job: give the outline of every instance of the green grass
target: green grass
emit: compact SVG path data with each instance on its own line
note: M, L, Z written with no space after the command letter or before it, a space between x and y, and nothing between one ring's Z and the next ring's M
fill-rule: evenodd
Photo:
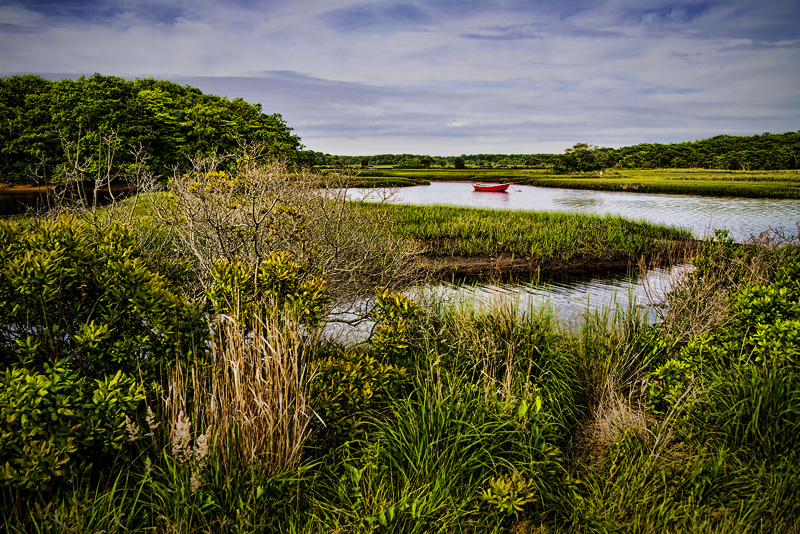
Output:
M305 450L303 463L268 476L255 469L222 470L219 453L211 452L200 489L192 490L193 464L176 461L170 453L167 430L130 465L121 464L116 478L52 493L20 495L4 491L0 517L12 532L80 531L133 532L295 532L300 533L425 532L598 532L793 532L800 526L799 475L796 447L763 451L760 440L743 440L749 429L724 428L720 438L705 424L705 414L729 419L748 404L756 405L774 381L721 373L718 379L736 388L736 395L708 390L721 404L693 419L660 419L646 412L641 402L651 361L646 325L637 313L608 307L574 327L560 325L549 309L522 307L517 300L498 300L487 305L474 302L427 302L424 314L408 324L411 391L392 400L387 411L363 413L365 433L328 450ZM780 413L767 414L764 428L786 427ZM793 414L800 402L795 392L783 398ZM798 370L788 365L782 371L793 378ZM152 459L152 469L145 469L145 458Z
M601 216L569 213L507 211L443 206L382 205L369 208L391 210L398 222L398 231L401 235L423 241L427 253L440 256L449 255L469 256L508 253L540 261L581 259L588 260L612 260L637 257L659 251L668 241L692 239L691 233L685 230L628 220L617 216Z
M654 193L681 194L709 196L773 198L800 198L800 171L721 171L698 169L670 169L668 170L621 170L587 176L539 176L526 179L517 183L549 187Z
M358 171L357 176L362 180L373 179L405 178L411 181L422 179L432 181L510 181L514 183L548 187L651 193L680 194L710 196L777 198L800 198L800 171L794 170L764 171L739 171L696 169L626 169L605 171L602 175L598 172L579 175L554 175L547 169L523 169L479 168L457 169L446 168L442 169L384 169L378 170L366 169Z

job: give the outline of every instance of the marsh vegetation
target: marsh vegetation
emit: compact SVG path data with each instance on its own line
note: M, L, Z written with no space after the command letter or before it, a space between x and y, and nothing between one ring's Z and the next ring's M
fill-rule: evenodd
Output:
M799 527L797 442L800 407L797 359L800 343L798 246L737 245L723 233L700 244L693 266L671 292L656 324L648 323L639 310L608 307L588 314L577 324L561 324L553 310L499 297L492 302L411 300L399 291L420 275L414 257L424 250L444 254L507 251L542 258L640 256L685 233L612 218L522 214L353 203L343 197L308 194L323 178L237 157L228 166L198 160L193 171L173 177L167 189L125 200L111 209L69 209L69 214L5 221L0 226L2 338L2 520L10 531L155 532L469 532L790 531ZM336 303L357 296L367 299L374 328L368 340L353 346L320 335Z

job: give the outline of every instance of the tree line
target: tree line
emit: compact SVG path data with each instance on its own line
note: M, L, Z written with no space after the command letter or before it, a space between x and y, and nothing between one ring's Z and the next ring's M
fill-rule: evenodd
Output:
M367 156L343 156L309 150L302 150L299 155L302 162L308 166L331 167L341 166L352 167L389 166L402 168L421 169L443 167L461 168L468 167L498 167L521 168L548 167L552 166L559 156L552 154L480 154L453 156L435 156L407 154L383 154Z
M751 136L721 135L701 140L667 144L653 143L644 143L617 149L597 147L586 143L578 143L561 154L480 154L442 157L438 156L403 154L385 154L369 156L339 156L311 151L302 151L300 157L307 165L322 166L390 166L406 168L465 167L551 168L556 173L590 172L611 168L693 168L739 170L775 170L800 168L800 131L780 134L767 133Z
M228 153L241 149L243 145L263 145L268 155L296 161L301 139L292 133L280 114L264 114L259 104L249 104L240 98L230 99L204 93L196 88L151 78L128 81L118 77L96 74L90 77L51 81L35 75L24 75L0 78L0 180L15 182L30 181L45 182L58 181L66 168L82 165L88 177L106 162L111 161L116 175L124 178L127 165L142 164L141 155L146 153L148 170L163 177L185 165L190 158L215 153Z
M800 132L746 136L721 135L701 140L667 144L646 143L614 149L578 143L561 154L480 154L453 156L386 154L363 156L343 156L303 149L299 138L278 114L263 114L260 105L203 93L199 89L153 78L126 81L120 77L96 75L54 82L32 74L0 78L0 181L55 183L77 169L88 179L102 171L124 178L134 166L141 173L143 163L152 174L166 176L188 164L190 159L214 153L224 154L240 151L245 146L259 145L267 148L265 155L311 166L430 168L500 167L511 168L548 168L557 173L591 172L609 168L692 168L746 170L800 169Z

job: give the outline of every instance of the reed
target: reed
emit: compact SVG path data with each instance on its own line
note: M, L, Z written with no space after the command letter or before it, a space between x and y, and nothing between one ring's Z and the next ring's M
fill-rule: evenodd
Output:
M308 435L312 411L309 405L307 364L308 344L301 334L302 327L276 315L245 317L221 315L214 324L209 363L188 370L190 377L183 377L179 367L172 381L166 407L172 430L170 438L174 444L181 417L191 414L195 426L213 432L224 475L230 476L234 467L254 469L270 476L298 465L302 446Z

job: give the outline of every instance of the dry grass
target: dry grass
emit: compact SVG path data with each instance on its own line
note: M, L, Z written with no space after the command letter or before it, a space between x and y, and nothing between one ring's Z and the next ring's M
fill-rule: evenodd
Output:
M228 474L242 466L254 468L268 475L299 464L300 450L309 432L309 423L313 413L309 405L307 384L309 380L304 358L306 343L301 336L299 326L278 318L255 317L245 322L238 317L220 316L214 327L210 364L205 368L193 367L185 377L179 366L171 382L167 408L173 443L180 438L173 429L180 429L182 413L192 410L194 427L214 431L214 447L219 454L223 471ZM193 403L187 394L189 383L193 392Z
M626 435L644 436L651 433L648 425L653 422L653 418L645 412L644 408L632 394L626 397L619 392L620 388L610 383L604 393L603 397L594 406L589 416L583 423L576 436L576 447L585 462L592 467L598 467L603 454L611 445L617 442Z
M735 244L732 240L718 239L700 244L699 251L688 249L680 255L670 257L668 261L656 260L672 266L673 278L663 286L647 286L648 301L659 309L659 322L662 333L673 339L676 343L708 332L722 325L729 315L731 302L729 296L751 283L762 284L769 282L769 275L781 261L780 249L783 245L797 243L797 237L779 232L766 232L759 236L755 236L743 244ZM640 265L643 273L647 265Z

